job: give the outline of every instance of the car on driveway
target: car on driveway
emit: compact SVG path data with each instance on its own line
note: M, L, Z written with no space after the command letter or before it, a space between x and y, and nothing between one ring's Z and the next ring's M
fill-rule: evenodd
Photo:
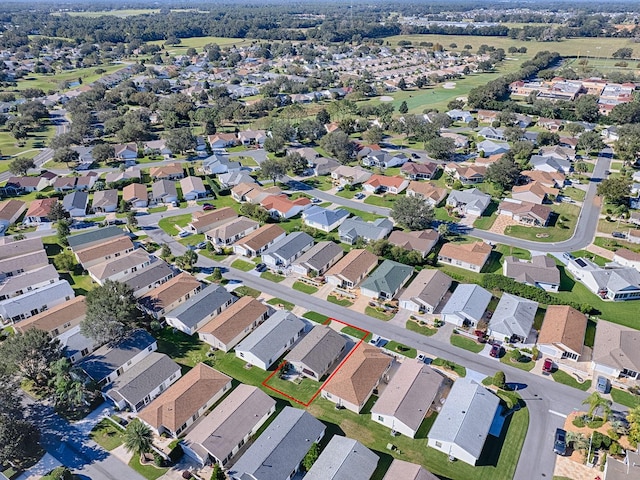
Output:
M205 204L204 206L203 204L203 210L206 211L214 210L215 208L214 206L209 204Z
M203 242L205 241L198 243L196 247L199 249L203 249L207 247L208 242Z
M622 232L614 231L613 230L612 235L614 238L618 238L622 239L626 238L626 234Z
M264 272L267 268L266 264L262 263L260 263L256 265L255 270L259 272Z
M566 454L566 431L562 429L558 428L555 434L553 451L558 455L562 456Z
M417 153L413 152L412 154L411 152L411 157L415 159L419 159L420 157Z
M311 203L315 204L320 203L321 203L321 200L315 197L314 197L311 199Z
M336 192L339 192L344 190L344 187L343 186L339 186L336 188Z
M569 254L571 253L565 252L564 252L562 256L566 259L569 260L573 259L573 255Z
M363 193L360 193L356 194L354 198L358 200L361 200L365 198L365 194Z
M602 376L598 376L596 386L596 390L600 393L605 394L609 393L610 389L610 384L607 378Z
M551 359L547 358L544 361L542 369L543 374L550 374L553 368L553 362Z
M190 233L192 232L185 231L181 231L178 236L181 238L184 238L192 234Z
M501 351L501 347L498 345L493 345L491 348L490 352L490 356L496 358L498 358L500 355Z

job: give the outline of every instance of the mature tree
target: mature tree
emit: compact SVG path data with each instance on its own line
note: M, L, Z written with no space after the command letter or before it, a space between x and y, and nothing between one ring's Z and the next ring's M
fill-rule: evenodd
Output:
M497 161L490 165L487 170L485 179L499 187L504 191L509 190L515 185L520 175L521 170L517 163L513 160L513 155L509 155L508 152Z
M197 145L196 138L193 134L190 128L185 127L181 128L177 128L167 131L165 135L165 140L167 148L174 152L178 152L183 155L186 151L194 149Z
M183 255L176 258L176 263L180 268L189 270L196 264L198 259L198 255L195 251L191 250L187 250Z
M34 425L29 422L5 416L0 416L0 464L10 463L20 464L34 454L37 450L40 439L40 433Z
M640 122L640 102L634 100L633 102L621 103L615 106L610 113L607 120L613 124L618 125L637 123Z
M378 125L373 125L362 134L363 140L370 144L380 144L384 136L384 132Z
M434 159L446 161L451 159L454 154L455 150L455 142L453 139L444 137L437 137L426 142L425 147L426 152Z
M74 365L66 358L61 358L52 363L50 368L52 377L49 381L49 384L53 390L54 400L57 407L70 411L80 408L84 405L87 392L85 385L80 379L80 375L74 374Z
M506 384L506 380L505 373L502 371L498 371L494 374L493 378L493 382L492 380L493 385L501 389L504 389Z
M135 229L138 225L138 220L136 214L136 212L132 211L128 211L126 216L127 222L127 224L130 229Z
M22 378L30 380L39 385L45 385L48 379L49 365L61 357L61 351L59 341L51 339L48 333L38 329L33 329L21 334L16 334L9 337L0 345L0 361L8 371L17 374Z
M622 47L624 48L620 48L614 52L613 51L612 57L614 58L618 58L622 59L627 58L631 58L633 55L633 48L627 47Z
M611 400L606 399L601 396L598 392L592 392L582 403L583 405L588 404L589 408L588 415L592 416L592 420L599 409L602 409L603 414L603 418L605 422L607 417L611 412Z
M343 164L347 164L351 160L356 149L355 144L351 141L346 133L338 130L325 135L320 141L320 146Z
M590 131L582 134L578 139L577 148L584 150L588 156L591 152L598 151L606 147L606 146L601 137L600 134L594 131Z
M620 205L625 205L628 203L628 199L631 193L631 181L623 177L605 178L597 187L597 194L605 197L610 203L614 203Z
M399 113L404 114L408 113L408 106L406 101L402 101L402 102L399 107L398 110Z
M405 80L404 78L400 78L400 79L398 82L397 86L400 90L404 90L407 89L407 85Z
M115 158L115 150L113 145L107 144L97 144L92 150L92 156L96 161L101 162L106 162L114 158Z
M540 132L537 138L537 141L540 146L555 145L559 144L560 138L558 133L552 132L542 131L544 132Z
M219 267L214 268L211 279L215 282L219 282L223 279L222 274Z
M239 211L241 214L259 222L260 223L265 223L270 217L269 212L261 206L256 204L252 204L247 202L240 205Z
M135 419L129 423L124 433L124 446L127 451L139 455L142 460L144 454L150 451L153 443L153 434L150 428L138 419Z
M577 119L582 121L591 122L596 122L599 118L599 114L598 97L594 95L582 95L574 101L575 113Z
M628 438L632 445L637 447L640 443L640 405L636 405L636 406L630 409L626 418L629 423L629 429Z
M97 344L102 344L116 340L123 336L137 316L136 302L130 287L123 283L106 280L104 284L95 288L86 294L86 317L81 323L81 330L84 335L94 340Z
M264 177L272 179L275 184L279 178L283 177L286 173L287 169L287 164L285 160L279 159L266 159L261 163L260 168L261 172Z
M274 135L266 138L264 142L264 149L268 152L273 153L277 153L283 150L285 146L285 142L282 137Z
M35 162L31 159L19 157L11 161L8 167L10 172L15 175L23 176L27 174L28 170L36 167Z
M308 160L301 155L297 152L290 152L285 158L287 170L291 172L295 175L300 175L309 168Z
M634 163L640 153L640 124L634 124L630 125L625 125L619 128L619 138L615 143L615 148L618 155L624 162L626 164Z
M324 125L330 123L331 119L330 115L327 110L323 108L316 114L316 118L320 123Z
M576 122L571 122L567 124L566 124L564 128L564 131L569 134L574 136L582 133L585 131L585 127L581 124Z
M445 222L443 222L438 225L437 229L438 233L440 236L445 238L449 237L452 233L451 227L449 223Z
M59 243L64 246L68 246L68 237L70 233L70 222L65 219L58 221L57 226L57 238Z
M171 250L168 244L167 245L166 243L162 245L160 254L161 258L165 259L165 260L171 256Z
M73 271L77 265L76 256L75 258L74 254L68 251L63 251L55 256L53 259L54 266L59 270L69 272Z
M462 109L463 108L465 104L464 100L456 99L455 99L448 102L447 107L450 110Z
M62 204L59 201L53 204L47 217L50 221L55 222L60 221L66 219L68 215Z
M510 151L511 151L515 159L525 165L530 159L532 155L534 147L533 143L529 141L524 140L520 140L513 143Z
M311 447L303 459L302 464L304 470L308 472L319 457L319 451L317 443L312 443Z
M48 474L46 478L53 480L74 480L77 478L68 467L61 466L57 467Z
M429 228L434 217L433 208L426 200L418 196L400 196L394 203L391 213L391 217L400 225L411 230L420 230Z

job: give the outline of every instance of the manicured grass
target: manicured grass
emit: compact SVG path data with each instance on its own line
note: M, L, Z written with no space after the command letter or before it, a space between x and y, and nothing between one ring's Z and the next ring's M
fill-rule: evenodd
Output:
M168 468L159 468L154 465L141 465L139 455L134 454L129 463L129 466L137 472L148 480L155 480L164 475L168 470Z
M571 197L574 201L578 201L580 202L584 201L584 200L586 193L585 191L574 187L567 187L563 189L563 195Z
M598 226L597 231L603 233L610 234L615 231L619 231L624 232L630 228L635 227L624 221L618 221L618 219L613 219L609 221L605 219L600 219L598 222Z
M126 67L126 65L120 64L116 64L110 65L106 64L92 67L82 68L75 68L71 70L59 71L48 74L30 74L21 79L17 83L17 89L22 90L29 88L39 88L46 92L49 90L59 91L59 86L62 81L74 82L81 78L84 84L89 84L108 74L110 74ZM99 74L94 73L97 68L103 69L107 72Z
M415 348L412 348L393 340L387 343L384 348L395 353L400 354L409 358L416 358L417 352Z
M170 357L177 363L181 365L184 373L199 363L207 359L206 353L210 350L210 346L199 339L197 335L190 336L177 330L174 333L172 327L167 327L158 332L154 332L154 335L157 340L159 353L164 353Z
M392 318L392 315L386 314L388 313L381 312L370 306L367 306L364 313L369 316L377 319L387 321Z
M158 223L158 226L168 234L173 236L178 234L180 232L176 226L185 228L191 222L192 218L192 214L183 214L181 215L171 216L166 218L162 218Z
M235 289L234 292L235 293L240 296L250 296L254 298L258 298L261 294L261 292L255 289L243 285Z
M484 349L484 345L479 343L472 339L462 335L454 333L450 338L450 343L453 345L475 353L478 353Z
M635 395L627 391L616 388L612 388L610 393L612 398L614 402L624 405L630 408L633 408L640 405L640 395Z
M292 303L287 301L280 298L275 297L266 302L272 306L276 306L281 305L287 310L291 311L296 306Z
M377 219L382 218L386 218L385 216L371 213L347 207L340 207L343 209L348 211L352 214L360 217L365 221L369 221L371 222L376 220Z
M55 128L53 125L45 124L37 130L29 132L28 136L20 145L6 128L0 129L0 150L3 156L18 155L22 158L33 158L40 152L36 151L26 152L32 149L42 149L46 147L55 132ZM12 158L4 158L0 163L0 172L7 171Z
M110 451L121 445L124 441L123 436L123 430L115 426L111 420L105 418L100 421L92 430L89 437L105 449L105 450Z
M399 195L388 194L383 196L375 195L370 195L365 198L364 203L371 205L383 207L388 208L392 208Z
M615 251L621 248L625 248L632 251L636 252L640 252L640 245L636 244L626 241L618 239L605 237L596 237L594 241L594 245L599 246L608 250Z
M244 272L247 272L252 270L256 267L255 266L254 264L243 260L237 259L238 260L234 260L231 264L231 267L240 270Z
M340 306L347 307L351 306L353 303L350 299L346 298L339 299L334 295L328 295L327 297L327 301L328 301L335 304Z
M313 311L309 311L304 314L303 313L303 317L317 323L323 324L327 321L329 317L326 316Z
M583 391L587 391L591 386L591 380L584 381L583 383L579 383L576 378L572 375L562 370L559 369L551 374L553 378L556 382L576 388Z
M321 383L305 377L301 380L295 383L291 381L280 379L277 373L272 378L268 380L267 385L272 387L304 403L308 403L321 386Z
M285 278L284 276L272 273L273 272L266 271L261 274L260 277L276 283L282 282Z
M315 287L300 281L296 281L292 286L293 289L301 292L304 293L311 295L317 292L318 288Z
M531 260L531 251L527 250L516 247L500 244L498 244L494 250L505 256L513 256L522 259L527 260Z
M160 207L156 207L148 208L148 213L158 213L167 211L168 207L166 206L158 206Z
M194 246L204 241L205 241L205 235L203 234L194 234L187 237L179 239L178 242L183 245L186 246Z
M342 327L341 332L351 336L359 339L363 339L366 343L367 342L371 339L372 335L370 332L363 332L362 330L349 326L347 326L343 328Z
M607 263L609 263L609 260L603 257L593 253L586 250L579 250L571 253L576 259L582 257L590 260L600 266L604 266Z
M416 321L408 320L405 325L406 329L415 332L419 333L426 336L431 336L438 332L437 328L432 328L425 325L419 325Z
M574 231L580 209L578 206L569 204L560 204L552 206L553 211L557 213L559 216L554 227L530 227L519 225L508 226L505 230L505 234L510 236L527 240L542 242L557 242L567 240L572 236ZM563 228L559 228L560 217L568 219L563 224Z
M323 176L319 177L314 177L314 178L306 180L303 182L319 190L326 191L330 190L333 186L332 180L330 176Z
M256 167L259 165L258 164L252 157L248 156L241 156L237 157L234 157L234 161L238 161L240 162L242 166L249 167Z
M517 351L513 350L508 352L501 358L500 357L500 362L520 369L526 371L530 371L535 366L535 362L528 357L524 355L520 354L520 356L516 355ZM520 358L525 361L519 361ZM524 360L525 358L529 360Z

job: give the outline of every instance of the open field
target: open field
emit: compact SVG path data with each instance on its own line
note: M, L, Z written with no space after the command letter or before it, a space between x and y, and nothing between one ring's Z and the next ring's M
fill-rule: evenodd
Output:
M62 72L58 72L51 74L31 74L19 80L16 88L7 89L7 91L19 91L28 88L37 88L42 89L45 93L51 90L60 91L59 86L63 81L74 82L81 78L83 84L88 84L93 82L106 75L127 67L123 64L111 64L109 65L101 65L85 68L79 68ZM106 73L94 73L97 68L105 69Z
M8 165L12 159L6 156L19 155L24 158L34 158L39 152L33 149L41 149L46 147L55 132L55 126L51 125L44 125L41 131L29 132L28 138L26 138L23 146L17 146L16 140L9 132L4 129L0 130L0 150L2 157L0 164L0 172L8 170Z
M253 39L231 38L207 36L205 37L194 37L181 39L181 44L174 46L167 46L166 49L168 52L178 54L186 52L187 49L191 47L198 49L200 49L208 44L215 43L221 47L234 45L237 46L248 45L255 40ZM148 42L150 44L163 45L165 40L159 40Z

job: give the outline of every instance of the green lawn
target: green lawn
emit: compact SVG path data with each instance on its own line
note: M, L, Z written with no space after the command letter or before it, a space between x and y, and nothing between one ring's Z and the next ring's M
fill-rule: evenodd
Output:
M395 201L400 197L397 195L387 194L382 196L376 195L370 195L365 198L364 203L371 205L383 207L388 208L393 208Z
M174 333L172 327L167 327L162 330L153 334L157 340L159 353L164 353L170 357L177 363L181 365L184 373L199 363L207 359L206 353L210 351L210 346L199 339L197 335L190 336L178 330Z
M256 267L255 266L254 264L243 260L237 259L238 260L234 260L231 264L231 267L240 270L244 272L247 272L252 270Z
M609 260L603 257L593 253L586 250L579 250L570 253L576 258L582 257L590 260L600 266L604 266L607 263L609 263Z
M343 328L342 327L341 332L351 336L359 339L363 339L366 342L370 340L372 336L373 335L369 332L363 332L362 330L349 326L347 326Z
M627 391L616 388L612 388L610 393L612 398L614 402L624 405L630 408L640 405L640 395L635 395Z
M419 325L416 321L408 320L405 325L406 329L419 333L426 336L431 336L438 332L437 328L432 328L425 325Z
M528 357L524 355L517 356L515 350L511 350L505 354L501 359L500 357L500 362L525 371L530 371L535 366L535 362Z
M500 244L498 244L494 250L505 256L513 256L522 259L527 260L531 260L531 251L527 250L516 247Z
M328 319L328 317L319 313L312 311L308 311L302 316L305 318L317 323L324 324Z
M261 294L261 292L253 288L242 285L234 290L234 294L235 293L240 296L250 296L254 298L258 298Z
M463 335L453 333L450 338L450 343L453 345L475 353L478 353L484 349L484 345L479 343L476 341Z
M321 383L304 377L302 380L296 382L280 379L277 373L266 383L268 385L304 403L309 402L315 393L320 389Z
M133 469L148 480L155 480L164 475L169 469L167 468L159 468L152 464L148 465L141 465L139 455L135 454L130 460L129 465Z
M626 241L613 238L603 237L596 237L593 243L598 246L599 246L608 250L615 251L621 248L625 248L635 252L640 252L640 245L636 244Z
M579 383L576 378L572 375L562 370L559 369L551 374L553 378L556 382L576 388L583 391L587 391L591 385L591 380L584 381L583 383Z
M0 163L0 172L8 171L8 166L12 159L5 157L11 155L18 155L23 158L33 158L40 152L27 150L46 148L55 131L54 125L44 124L38 130L29 132L27 138L23 140L23 144L18 144L14 137L3 127L0 131L0 151L5 158Z
M384 312L381 312L374 308L370 306L367 306L364 313L369 316L377 319L387 321L392 318L393 315L388 314Z
M568 240L573 234L580 209L580 207L570 204L559 204L551 207L559 216L554 227L530 227L519 225L514 225L508 226L505 230L506 235L527 240L542 242L558 242ZM567 221L560 222L564 217ZM562 227L558 226L562 223Z
M92 430L89 437L105 449L105 450L110 451L121 445L124 441L123 436L123 430L115 426L111 420L107 419L102 419Z
M332 180L330 176L323 176L319 177L313 177L315 178L305 180L304 183L308 184L314 188L324 191L330 190L333 186ZM343 192L338 192L341 193Z
M348 211L352 214L360 217L365 221L369 221L371 222L376 220L380 218L387 218L384 216L371 213L347 207L340 207L343 209Z
M400 354L409 358L416 358L417 352L415 348L412 348L393 340L387 343L384 348L395 353Z
M565 187L563 190L563 195L571 197L574 201L583 202L586 194L586 192L585 191L574 187Z
M293 289L301 292L304 293L311 295L317 292L319 289L315 287L306 283L300 281L296 281L292 286Z
M182 215L171 216L166 218L162 218L158 223L158 226L168 234L173 236L178 234L180 232L176 226L185 228L191 222L192 218L192 214L180 214Z
M178 242L183 245L186 246L194 246L200 243L205 241L205 235L203 234L193 234L183 238L179 239Z
M351 306L353 303L350 299L346 298L338 299L335 295L331 294L327 296L327 301L328 301L335 304L340 306L347 307Z
M280 275L268 271L261 273L260 277L276 283L282 282L285 278L284 276Z
M291 311L296 306L292 303L287 301L280 298L275 297L266 302L272 306L276 306L281 305L287 310Z
M166 206L160 206L156 207L148 208L148 213L159 213L167 211L168 207Z

